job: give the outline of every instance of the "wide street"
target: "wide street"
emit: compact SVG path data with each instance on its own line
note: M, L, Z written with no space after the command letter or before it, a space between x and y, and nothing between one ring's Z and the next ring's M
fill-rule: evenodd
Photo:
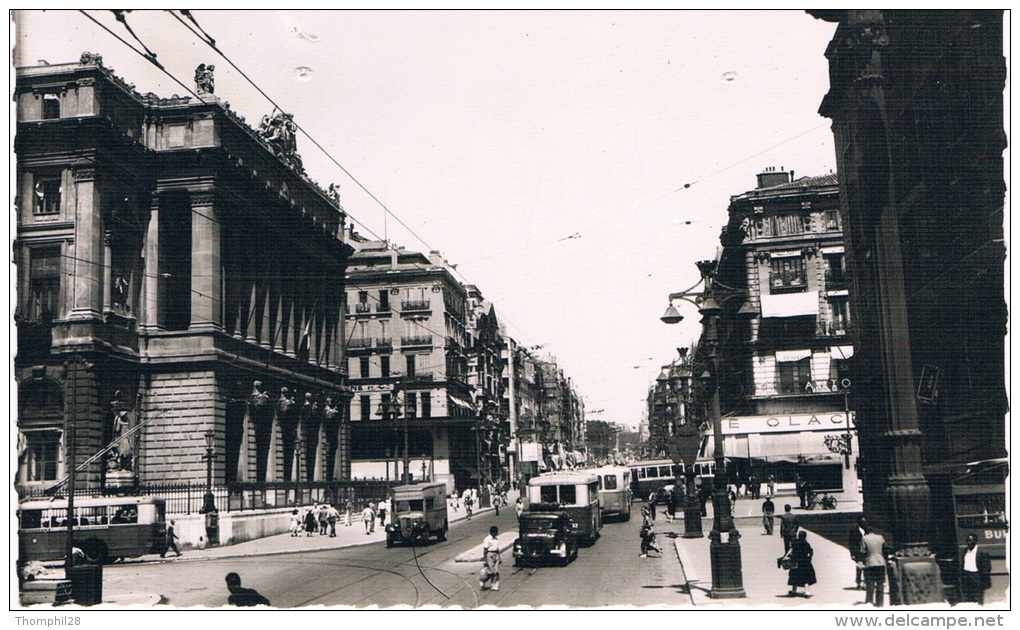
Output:
M417 607L432 606L465 608L561 605L573 607L685 605L691 602L678 583L681 576L671 540L664 534L659 542L666 552L663 558L638 559L638 520L605 524L600 540L592 547L581 547L578 558L567 567L514 567L511 549L504 552L500 592L481 591L478 584L481 562L456 562L454 558L480 544L491 525L498 525L507 543L516 535L516 518L512 509L502 511L498 517L490 510L451 524L448 541L418 548L402 547L387 549L382 542L353 547L246 557L198 559L200 552L188 553L180 560L166 561L150 556L146 561L109 565L104 570L104 591L141 591L160 594L164 604L175 608L224 606L228 595L222 577L233 570L241 574L245 586L258 590L278 608L325 606L384 607L404 606ZM281 540L293 540L297 549L317 539L326 545L330 539L321 537L291 539L285 534ZM352 529L363 531L359 522Z

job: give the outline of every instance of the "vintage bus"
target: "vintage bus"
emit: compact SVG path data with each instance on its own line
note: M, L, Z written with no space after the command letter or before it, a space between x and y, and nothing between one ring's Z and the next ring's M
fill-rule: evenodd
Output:
M604 517L618 517L626 522L630 518L633 495L631 487L631 469L624 466L606 466L592 470L599 478L599 499Z
M72 519L73 545L82 550L86 563L101 564L120 558L137 557L145 554L163 552L166 541L165 502L160 497L123 497L75 498ZM19 530L19 558L20 562L60 560L66 556L68 507L66 499L36 499L22 502L18 508Z
M992 558L1005 558L1008 529L1008 523L1006 509L1006 479L1008 475L1008 462L1001 460L970 463L961 474L952 483L952 494L958 547L966 546L967 535L972 533L977 536L978 544L986 548Z
M599 497L599 477L590 470L546 473L529 479L528 491L529 511L559 511L566 512L572 521L574 533L578 540L591 545L599 538L602 525L602 513Z

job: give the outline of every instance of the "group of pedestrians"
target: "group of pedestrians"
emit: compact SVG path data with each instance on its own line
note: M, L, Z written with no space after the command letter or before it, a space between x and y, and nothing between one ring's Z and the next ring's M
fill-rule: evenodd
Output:
M289 529L292 537L299 537L303 532L306 537L321 535L331 537L336 537L336 528L342 518L346 527L352 525L353 504L347 500L342 513L334 504L324 503L308 507L302 513L297 509L292 510ZM375 517L375 510L373 509L372 521Z

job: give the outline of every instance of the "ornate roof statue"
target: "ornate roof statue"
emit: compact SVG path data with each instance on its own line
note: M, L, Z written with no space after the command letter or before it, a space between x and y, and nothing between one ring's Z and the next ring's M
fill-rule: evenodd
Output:
M276 113L274 109L274 116L267 115L263 116L258 133L265 143L269 145L273 152L289 166L300 174L304 172L302 161L296 150L296 143L297 127L291 114L282 112Z
M204 94L214 94L214 77L213 73L215 69L214 65L199 64L195 71L195 75L196 91L199 95Z

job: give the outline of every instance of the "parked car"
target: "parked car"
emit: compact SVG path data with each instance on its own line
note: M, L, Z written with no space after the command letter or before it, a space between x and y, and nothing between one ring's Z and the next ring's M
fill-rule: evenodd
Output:
M520 521L519 534L513 549L515 561L518 566L529 564L538 564L553 561L564 567L573 559L577 557L578 545L574 525L566 512L558 511L529 511L521 514Z

